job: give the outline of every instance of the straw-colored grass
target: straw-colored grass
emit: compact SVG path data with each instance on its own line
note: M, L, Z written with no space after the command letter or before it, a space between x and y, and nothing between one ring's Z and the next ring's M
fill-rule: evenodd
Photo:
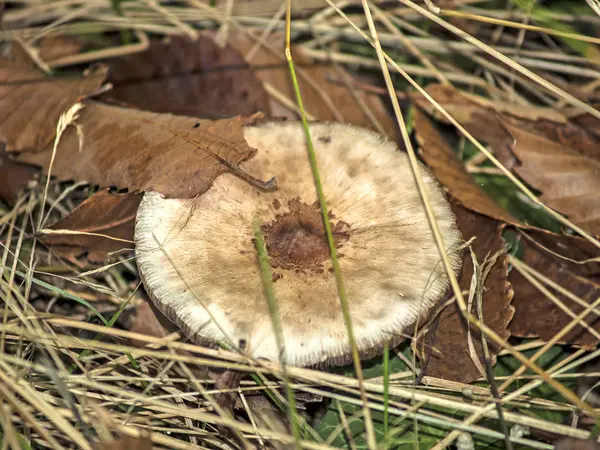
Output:
M582 439L592 437L589 427L565 425L565 420L582 412L596 422L599 410L573 391L575 380L600 376L586 371L600 356L600 351L566 350L555 345L570 329L583 325L588 314L598 314L599 301L589 304L511 255L511 266L572 318L571 324L547 342L538 341L506 342L467 311L465 300L452 271L448 270L456 301L467 319L504 350L493 375L499 387L485 379L473 386L427 377L415 386L418 365L410 345L404 345L374 363L355 360L354 366L330 372L285 366L285 357L280 362L252 361L238 352L209 349L186 343L178 333L158 338L116 328L141 300L139 277L129 254L117 254L103 267L63 259L39 243L33 234L69 212L92 191L80 184L69 187L46 181L25 191L12 209L0 207L1 259L0 302L0 440L3 448L89 448L117 433L135 437L147 434L157 448L245 448L249 446L283 448L445 448L460 438L478 446L550 449L553 445L537 438L536 430ZM467 167L479 176L504 176L533 206L531 213L549 217L600 247L600 242L556 212L546 207L535 194L422 89L423 81L434 80L483 93L501 101L524 105L535 102L544 106L586 112L600 119L600 112L546 79L546 75L588 79L587 90L598 88L597 38L579 32L579 24L600 26L597 0L590 0L587 14L577 16L536 8L533 3L490 10L483 0L457 0L455 10L438 9L435 1L417 4L409 0L399 0L396 7L366 2L296 2L286 18L280 3L226 2L216 8L195 0L176 5L154 1L56 0L45 2L24 1L5 11L0 40L19 39L44 71L142 51L149 46L149 34L195 36L198 29L217 29L223 42L231 31L262 31L255 48L265 44L270 32L285 30L290 40L302 32L305 52L317 60L332 60L383 78L440 250L445 267L450 267L423 189L409 135L410 121L402 114L397 93L407 86L424 94L480 153ZM123 44L45 61L35 51L35 44L46 35L78 35L92 38L119 30ZM237 390L240 400L234 417L221 410L212 396L220 393L204 369L233 370L248 374ZM331 401L323 419L315 424L296 407L306 405L306 399ZM267 92L308 119L299 90L297 98L287 98L267 85ZM450 17L477 24L483 37L493 34L496 46L460 28ZM253 405L257 392L273 400L270 414L259 414ZM77 126L77 109L70 110L58 124L57 144L66 126ZM311 160L326 225L328 215L313 154ZM445 56L456 54L478 68L468 73ZM552 292L558 292L586 308L577 315ZM310 78L294 66L288 44L287 58L292 78ZM342 308L348 312L340 270L336 270ZM432 22L456 38L442 38L428 30ZM533 33L554 45L529 44L526 34ZM260 258L267 293L270 276L266 258ZM354 90L374 88L348 79L339 79ZM390 56L400 47L406 51L404 61ZM277 324L276 298L268 298L274 319ZM323 91L323 100L334 113L336 106ZM586 45L592 57L573 51ZM350 315L346 313L348 333L352 337ZM364 110L377 129L377 118ZM328 230L335 267L335 248ZM290 430L277 417L289 419ZM307 136L310 143L310 125L305 121ZM522 434L522 426L529 427L531 434Z

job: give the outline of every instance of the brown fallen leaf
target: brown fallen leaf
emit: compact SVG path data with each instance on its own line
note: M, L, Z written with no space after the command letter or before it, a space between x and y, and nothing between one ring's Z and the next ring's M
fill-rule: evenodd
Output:
M166 41L153 41L147 51L108 61L110 70L109 81L115 86L106 97L124 102L149 111L162 112L213 119L243 115L250 115L259 111L269 115L270 111L268 96L259 80L240 54L230 46L219 48L210 35L203 33L195 40L175 36Z
M507 123L507 128L515 138L514 154L518 157L520 164L514 168L519 176L531 185L542 192L540 198L546 205L567 215L571 221L596 235L600 235L600 182L600 161L580 153L564 145L539 135L528 132Z
M543 118L539 118L535 121L525 120L518 120L509 116L507 116L507 123L512 126L536 135L542 136L546 139L563 146L582 155L596 160L600 160L600 136L595 136L593 127L589 126L583 126L575 121L561 122L554 121ZM597 122L598 120L590 115L586 114ZM518 140L518 135L513 137ZM514 144L518 146L518 141Z
M473 96L470 97L454 88L437 84L428 86L426 90L437 102L471 134L479 140L489 143L498 158L509 168L517 161L511 151L514 139L503 125L500 119L500 112L490 103ZM425 97L419 94L414 94L412 98L416 105L439 121L446 124L450 123Z
M237 165L255 154L256 150L248 146L244 138L242 126L261 117L221 119L215 121L196 119L191 117L154 113L124 108L87 101L77 121L85 143L80 149L78 134L74 127L69 127L61 139L53 165L52 174L62 180L74 179L103 187L115 186L133 191L157 191L168 197L191 198L206 191L216 176L229 171L250 179ZM52 152L48 147L43 153L22 153L20 160L43 166L45 173L49 166ZM256 184L261 184L255 180L250 180Z
M99 66L82 77L47 77L32 68L19 63L5 59L0 59L0 141L5 141L7 152L20 151L37 151L44 148L50 144L56 134L56 125L61 114L72 106L79 98L91 94L101 86L106 77L106 68Z
M354 92L338 80L349 79L349 73L344 69L325 64L316 64L304 54L301 47L293 45L291 49L298 77L298 81L305 109L314 119L322 121L338 121L374 129L396 141L396 124L378 95L361 91ZM271 116L298 118L296 111L296 95L291 81L288 64L284 58L284 43L282 34L272 34L266 42L277 51L272 52L267 48L261 46L249 59L248 55L256 41L243 33L231 33L228 42L243 55L267 89L279 91L289 103L283 104L275 98L271 98ZM360 103L365 104L380 125L375 125L365 113ZM354 99L355 93L359 100ZM301 71L307 76L302 76Z
M541 230L531 229L526 233L532 240L521 240L527 249L524 256L525 262L565 288L582 297L587 301L595 300L598 292L595 287L600 277L600 263L596 262L581 264L567 260L579 261L598 257L597 248L582 238L558 235ZM456 158L453 151L434 126L430 119L416 109L415 116L415 128L423 157L434 173L436 177L463 205L472 210L523 228L523 224L516 221L490 199L473 181L462 165ZM510 326L512 334L522 337L541 337L548 340L572 320L569 316L547 298L517 272L512 270L509 279L515 292L513 302L516 314ZM586 346L596 345L597 339L579 326L560 342ZM600 331L600 319L596 321L598 317L591 315L589 321ZM576 315L584 309L580 306L571 308ZM558 297L570 306L574 302Z
M584 305L579 304L563 295L544 283L540 283L559 299L573 314L578 315L584 310L586 305L600 297L600 265L598 261L590 261L581 265L574 261L582 262L598 256L597 248L584 239L571 236L563 236L537 231L526 234L531 238L521 240L524 250L522 261L533 269L582 300ZM522 275L517 269L513 268L509 277L515 291L513 303L515 310L515 316L511 324L511 332L517 337L539 337L548 341L574 319L569 315ZM558 342L588 349L595 349L599 339L579 324ZM600 313L591 312L584 321L600 334Z
M562 438L554 442L555 450L600 450L600 443L599 443L592 439L587 440L583 440L570 437Z
M526 131L541 135L551 140L578 150L580 153L592 156L600 156L600 151L596 137L578 123L568 120L566 116L554 109L537 107L526 107L518 105L492 101L485 98L458 90L450 86L435 84L427 87L426 91L450 114L476 138L489 144L493 149L497 156L508 168L512 168L517 161L513 152L514 146L518 144L511 132L506 126L508 124ZM450 123L425 97L419 94L415 94L411 97L417 105L437 120L446 124Z
M600 262L598 248L592 243L586 239L575 236L553 233L543 230L530 230L521 233L524 239L523 241L544 253L545 257L562 266L576 275L587 279L595 283L600 284Z
M154 337L162 338L172 333L181 331L161 313L143 291L139 292L144 294L134 300L133 308L127 309L121 314L117 320L119 325L132 332ZM131 339L133 344L142 347L146 346L148 342Z
M499 159L509 168L513 168L519 176L542 193L540 198L550 207L568 216L574 223L595 234L600 234L600 200L596 194L600 187L600 141L592 134L557 111L546 108L524 107L505 105L459 91L449 86L433 85L426 90L475 137L490 144ZM414 101L437 118L448 123L423 96L414 95Z
M505 245L501 235L503 226L500 222L466 210L456 202L452 202L453 210L457 218L457 223L466 241L476 238L471 244L479 265L498 253L502 252L493 264L488 276L485 280L482 300L483 322L505 340L510 336L508 325L513 316L514 309L511 305L513 293L508 277L508 256L503 252ZM453 302L442 310L433 320L425 337L418 344L418 353L424 369L423 375L466 383L474 381L482 375L470 356L466 321L463 319L457 304ZM463 255L463 269L458 281L463 292L470 289L474 268L470 252L466 249ZM476 327L471 326L472 342L481 366L485 366L480 334ZM487 340L492 359L491 363L495 365L495 356L499 349L491 340ZM472 315L478 316L477 301L475 296L471 310ZM449 292L448 299L454 294ZM466 302L469 295L465 295Z
M40 231L42 242L64 256L72 258L86 253L89 260L93 262L100 262L104 260L108 253L128 248L133 250L133 237L135 217L141 198L138 194L112 194L107 191L100 191L93 195L76 208L67 216L46 229Z
M8 154L3 150L3 146L0 142L0 200L11 206L14 205L18 198L20 192L24 190L40 171L39 168L18 162L12 160Z
M431 119L418 108L415 108L413 118L416 137L419 144L419 152L428 166L432 171L438 181L443 185L447 192L457 200L466 208L495 219L521 227L526 226L513 217L480 188L458 159L450 146L437 129Z

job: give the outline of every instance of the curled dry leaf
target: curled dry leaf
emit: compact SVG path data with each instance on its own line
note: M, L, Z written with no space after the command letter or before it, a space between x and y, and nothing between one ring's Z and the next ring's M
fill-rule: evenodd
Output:
M88 101L81 111L77 124L83 136L84 143L81 149L77 131L73 127L69 127L60 141L51 174L62 180L75 179L103 187L115 186L133 191L158 191L168 197L189 198L201 194L207 190L215 177L229 170L243 177L250 178L238 168L238 164L254 155L255 149L249 147L244 138L242 126L260 117L223 119L214 121L197 119L190 117L155 113L111 106ZM47 148L43 153L21 154L21 160L42 166L47 173L51 157L51 149Z
M473 211L504 222L520 226L525 226L513 217L477 185L473 178L465 169L463 165L458 159L450 146L437 129L432 121L419 108L415 108L413 117L417 140L419 144L419 151L424 160L431 169L437 179L453 197L461 203L464 207Z
M483 264L487 260L500 253L492 266L486 279L481 280L483 290L482 301L483 322L505 340L510 336L508 325L513 316L514 308L510 305L513 294L508 278L508 258L504 251L504 242L501 235L503 226L499 221L471 212L454 202L453 208L459 228L465 240L476 239L470 244L479 264ZM466 383L472 382L482 375L470 356L467 325L455 301L438 313L429 325L429 330L424 338L418 342L418 352L426 375ZM470 291L474 271L474 267L470 251L466 250L463 254L463 269L458 281L462 291ZM480 333L475 326L471 326L471 334L472 342L481 366L485 367ZM491 340L486 339L493 359L490 363L495 364L495 356L499 349ZM476 294L470 312L479 318ZM447 297L448 300L454 293L450 292ZM465 295L466 302L469 295Z
M56 125L61 114L72 106L78 99L94 92L101 86L106 77L106 69L100 66L83 77L75 78L47 78L38 71L19 63L5 59L0 59L0 141L5 141L7 152L36 151L44 148L52 142L56 131Z
M343 122L374 129L396 141L396 125L379 96L361 91L353 92L342 80L351 78L344 68L323 64L316 64L304 54L301 47L293 45L291 49L296 69L300 90L305 109L315 120ZM283 103L275 97L271 97L271 115L298 119L296 111L296 96L291 80L288 65L284 57L284 42L282 34L273 34L267 40L268 45L275 50L262 46L249 55L257 41L257 37L251 38L246 33L231 33L229 39L230 44L242 54L255 71L257 76L268 90L277 91L287 100ZM378 125L374 124L369 118L361 104L365 105L370 110Z
M103 261L108 253L118 251L122 249L133 249L133 236L135 217L141 198L138 194L112 194L107 191L100 191L89 198L76 208L67 216L51 226L46 230L41 230L41 239L44 244L52 246L53 250L67 257L73 258L87 252L88 259L93 262Z
M587 305L600 297L600 262L587 260L598 257L597 248L584 239L572 236L557 235L541 231L527 232L528 237L520 240L524 247L523 262L581 300L583 305L561 294L543 282L539 282L549 291L557 297L559 301L575 315L580 314ZM574 319L529 281L514 267L508 279L516 289L513 304L515 308L515 316L511 326L512 334L521 337L539 337L548 341ZM599 338L579 324L558 342L565 344L569 344L589 349L595 348ZM589 313L584 322L600 334L600 312Z
M597 195L600 185L600 144L596 135L574 122L568 121L566 117L557 111L544 108L510 106L510 111L506 106L472 95L464 93L447 86L436 85L428 88L428 92L437 101L475 137L490 144L498 158L509 168L514 168L515 172L528 183L542 192L541 198L546 204L569 217L574 223L595 234L600 234L600 200ZM416 103L443 121L447 122L423 96L413 96Z
M240 115L250 115L261 110L266 116L270 113L268 96L259 80L240 54L230 46L219 48L209 34L200 34L197 40L192 40L182 37L172 37L165 41L153 41L147 51L131 55L108 62L110 70L109 80L115 88L106 94L108 98L119 100L146 110L215 119Z

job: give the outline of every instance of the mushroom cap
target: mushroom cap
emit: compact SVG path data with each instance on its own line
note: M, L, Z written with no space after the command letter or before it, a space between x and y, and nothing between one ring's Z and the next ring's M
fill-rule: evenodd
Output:
M306 147L304 131L300 122L275 122L244 128L244 135L249 145L257 149L256 156L240 165L243 170L260 179L277 178L278 190L271 192L262 191L230 173L221 175L207 192L195 199L166 199L156 192L146 192L138 210L135 233L137 263L147 291L159 309L197 343L224 341L236 345L242 342L249 357L277 360L279 354L266 299L253 236L253 221L258 215L267 246L288 364L307 366L342 360L351 353ZM312 123L310 127L348 299L358 351L370 353L426 315L446 293L449 284L410 167L408 156L379 134L357 127L335 123ZM462 238L445 195L428 170L420 164L420 170L454 270L458 273L462 260L460 248Z

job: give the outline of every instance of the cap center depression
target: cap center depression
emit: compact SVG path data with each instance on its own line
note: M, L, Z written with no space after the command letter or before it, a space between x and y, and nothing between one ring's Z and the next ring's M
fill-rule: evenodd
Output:
M323 264L331 258L322 216L318 202L309 205L297 199L288 201L289 212L279 215L271 222L263 225L261 229L264 234L271 265L275 268L294 270L309 270L319 273L323 272ZM340 221L332 222L332 233L337 247L341 248L344 242L350 238L350 226L346 222ZM280 201L276 200L272 203L277 210L280 206ZM330 212L330 220L335 218Z

